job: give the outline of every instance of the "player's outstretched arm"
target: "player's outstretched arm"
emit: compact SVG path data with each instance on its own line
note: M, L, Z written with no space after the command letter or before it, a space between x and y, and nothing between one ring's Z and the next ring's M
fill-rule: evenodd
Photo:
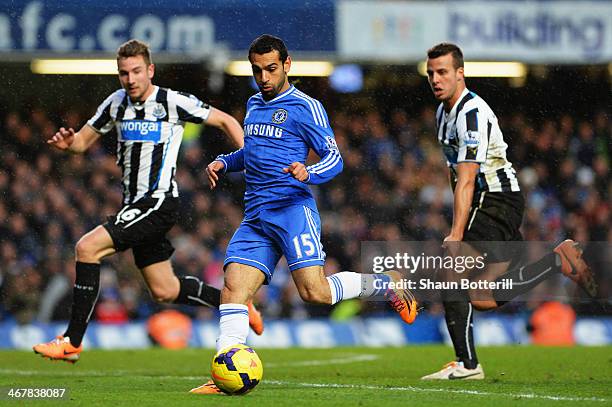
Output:
M85 151L99 138L100 134L89 125L84 125L76 134L73 128L66 129L63 127L58 130L51 138L47 140L47 143L61 150L68 150L77 153L81 153Z
M209 180L210 188L214 189L219 179L219 173L221 173L241 171L245 169L244 162L244 152L242 148L229 154L224 154L220 155L211 163L206 167L207 175Z
M230 139L236 147L241 148L244 146L244 136L242 127L234 117L216 108L210 108L212 109L206 123L222 130Z

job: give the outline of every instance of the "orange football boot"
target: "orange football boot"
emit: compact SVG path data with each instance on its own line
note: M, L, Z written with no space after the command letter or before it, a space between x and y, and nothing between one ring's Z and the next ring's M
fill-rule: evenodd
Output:
M418 313L417 306L417 301L413 293L408 288L393 288L395 289L388 288L384 294L391 307L397 312L405 323L412 324L416 318ZM394 282L398 282L401 281L401 274L396 271L391 271L383 274L389 275Z
M197 394L223 394L223 392L216 386L212 380L209 380L208 382L198 387L194 388L190 390L190 393Z
M257 310L252 302L249 302L248 304L249 324L252 330L258 335L262 335L264 328L264 324L263 319L260 312Z
M78 347L74 347L70 342L69 338L60 335L53 340L47 343L44 343L33 346L34 352L42 356L51 360L63 360L70 363L75 363L79 360L79 356L83 348L82 344Z

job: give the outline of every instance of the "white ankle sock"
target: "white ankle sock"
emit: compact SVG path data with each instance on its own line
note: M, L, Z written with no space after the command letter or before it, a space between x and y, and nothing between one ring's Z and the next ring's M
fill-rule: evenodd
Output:
M367 298L382 295L385 290L385 283L391 282L391 277L383 273L375 274L366 274L344 271L327 277L330 286L332 301L332 305L344 299L357 298L355 297Z
M344 299L348 299L358 297L362 290L361 283L362 279L360 273L357 273L348 271L344 271L332 275L327 278L330 287L332 300L332 305Z
M248 306L241 304L220 304L219 309L221 315L219 324L220 330L216 343L217 352L229 346L237 344L244 344L248 335L249 327Z

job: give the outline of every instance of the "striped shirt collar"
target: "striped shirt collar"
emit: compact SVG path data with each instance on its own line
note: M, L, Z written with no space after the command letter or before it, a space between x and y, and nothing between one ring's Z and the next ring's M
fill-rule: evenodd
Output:
M132 102L130 97L128 95L128 106L132 106L136 108L140 108L146 104L149 100L155 100L156 97L159 89L159 86L155 85L150 85L154 87L154 89L152 93L148 96L146 100L142 102L137 104ZM126 93L127 95L127 90Z
M451 110L447 115L443 106L443 112L445 119L446 122L450 121L455 116L457 108L461 103L463 100L470 92L466 86L462 92L460 96L455 103L451 109Z
M274 98L268 101L265 100L262 95L261 92L256 95L262 100L264 104L269 104L275 102L280 99L292 93L297 89L293 86L295 85L290 85L290 87L285 91L281 93Z

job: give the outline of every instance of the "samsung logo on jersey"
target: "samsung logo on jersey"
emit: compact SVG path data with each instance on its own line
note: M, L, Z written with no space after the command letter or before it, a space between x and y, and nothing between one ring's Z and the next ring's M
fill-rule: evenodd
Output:
M121 136L121 140L132 141L148 141L159 142L161 138L161 129L162 123L158 122L143 120L126 120L121 122L120 126Z
M249 136L262 136L280 138L282 135L283 129L271 125L259 124L251 124L244 126L245 134Z

